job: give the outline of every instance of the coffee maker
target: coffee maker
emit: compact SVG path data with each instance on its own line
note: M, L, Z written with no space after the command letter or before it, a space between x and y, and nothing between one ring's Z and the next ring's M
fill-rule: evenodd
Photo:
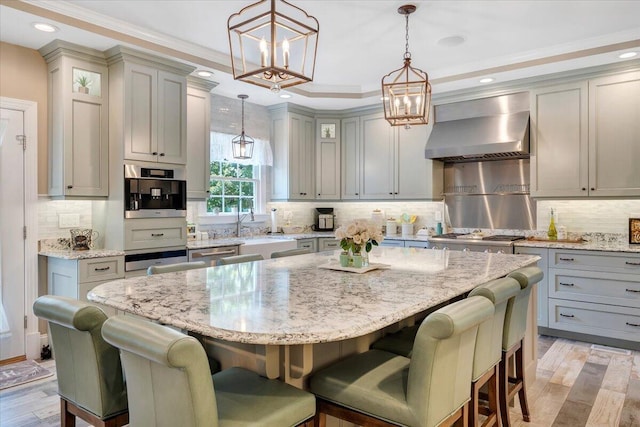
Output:
M334 231L334 208L315 208L314 217L315 215L314 228L317 231Z

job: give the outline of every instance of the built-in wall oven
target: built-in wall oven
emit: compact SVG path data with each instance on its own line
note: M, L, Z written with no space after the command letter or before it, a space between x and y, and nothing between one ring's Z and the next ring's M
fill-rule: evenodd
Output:
M124 167L125 183L124 194L125 218L153 218L186 217L186 201L187 197L186 178L186 169L182 166L173 166L169 168L157 167L146 167L127 163Z

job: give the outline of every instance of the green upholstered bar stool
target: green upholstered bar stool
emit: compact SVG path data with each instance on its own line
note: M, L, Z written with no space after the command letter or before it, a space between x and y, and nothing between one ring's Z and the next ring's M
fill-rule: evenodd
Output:
M309 249L307 248L294 248L294 249L272 252L271 254L271 258L280 258L284 257L300 255L307 254L311 253Z
M121 426L129 423L127 393L118 351L102 339L101 328L108 317L101 309L88 303L65 297L45 295L38 298L34 303L33 308L35 315L48 322L51 340L55 356L58 388L61 404L61 426L75 426L76 416L95 426Z
M197 261L193 262L188 262L166 265L152 266L148 267L147 271L147 275L160 274L164 273L182 271L195 269L206 268L207 264L203 261Z
M202 426L220 427L231 426L282 427L298 425L310 421L315 412L315 399L312 394L276 380L269 380L243 368L231 368L210 376L205 350L196 339L160 325L126 316L114 316L106 321L102 332L106 341L119 348L129 390L131 426L181 427Z
M309 389L317 396L316 425L324 426L329 415L360 425L372 425L376 426L399 425L417 427L428 427L442 425L451 425L458 420L467 422L474 349L478 325L494 315L494 306L487 298L476 296L449 305L429 315L422 323L417 333L411 359L391 353L374 349L349 357L330 366L312 376Z
M240 255L225 257L221 258L217 260L217 265L226 265L242 263L246 262L259 261L264 260L263 256L259 254L246 254L244 255Z
M470 427L479 426L480 414L485 415L485 419L481 425L485 427L497 425L501 422L499 407L498 390L498 369L502 354L502 342L507 303L520 293L520 285L515 279L507 277L489 282L474 289L470 292L469 297L480 296L487 298L494 304L495 313L492 318L480 324L475 347L471 388ZM488 402L486 406L480 406L480 389L486 384L488 388Z
M521 289L516 297L508 302L505 318L502 347L502 358L499 368L499 387L500 411L502 419L502 425L506 427L510 426L509 403L518 394L524 422L530 421L530 414L527 401L526 390L523 343L526 330L527 316L529 301L533 285L543 279L543 271L537 267L526 267L513 272L508 275L518 281ZM508 372L509 360L513 356L515 360L514 376L510 377Z

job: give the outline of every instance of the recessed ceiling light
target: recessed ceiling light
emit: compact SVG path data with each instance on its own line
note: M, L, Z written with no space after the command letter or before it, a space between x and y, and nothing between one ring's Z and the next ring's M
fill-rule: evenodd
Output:
M481 83L489 83L494 81L494 78L483 78L478 81Z
M458 46L464 43L466 39L462 36L456 35L453 36L449 36L438 40L437 43L438 45L446 47L453 47Z
M637 56L637 52L625 52L627 53L620 54L619 57L621 59L627 59L632 58L636 56Z
M279 97L284 99L288 99L292 97L292 95L284 93L285 94L280 94Z
M59 29L51 24L36 22L37 23L32 23L32 26L37 29L44 32L55 32L59 31Z
M196 74L201 77L210 77L214 74L213 73L209 71L201 70L202 71L197 71Z

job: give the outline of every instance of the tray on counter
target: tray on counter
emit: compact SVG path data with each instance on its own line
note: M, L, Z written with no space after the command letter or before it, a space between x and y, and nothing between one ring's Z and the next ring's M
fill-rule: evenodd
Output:
M552 239L541 237L530 236L525 240L530 241L535 241L551 243L582 243L586 242L583 238L565 239Z
M349 272L361 274L374 270L379 269L386 269L391 267L387 264L377 263L371 263L366 267L355 268L357 267L343 267L338 263L332 263L334 262L326 264L322 264L318 266L320 268L332 270Z

